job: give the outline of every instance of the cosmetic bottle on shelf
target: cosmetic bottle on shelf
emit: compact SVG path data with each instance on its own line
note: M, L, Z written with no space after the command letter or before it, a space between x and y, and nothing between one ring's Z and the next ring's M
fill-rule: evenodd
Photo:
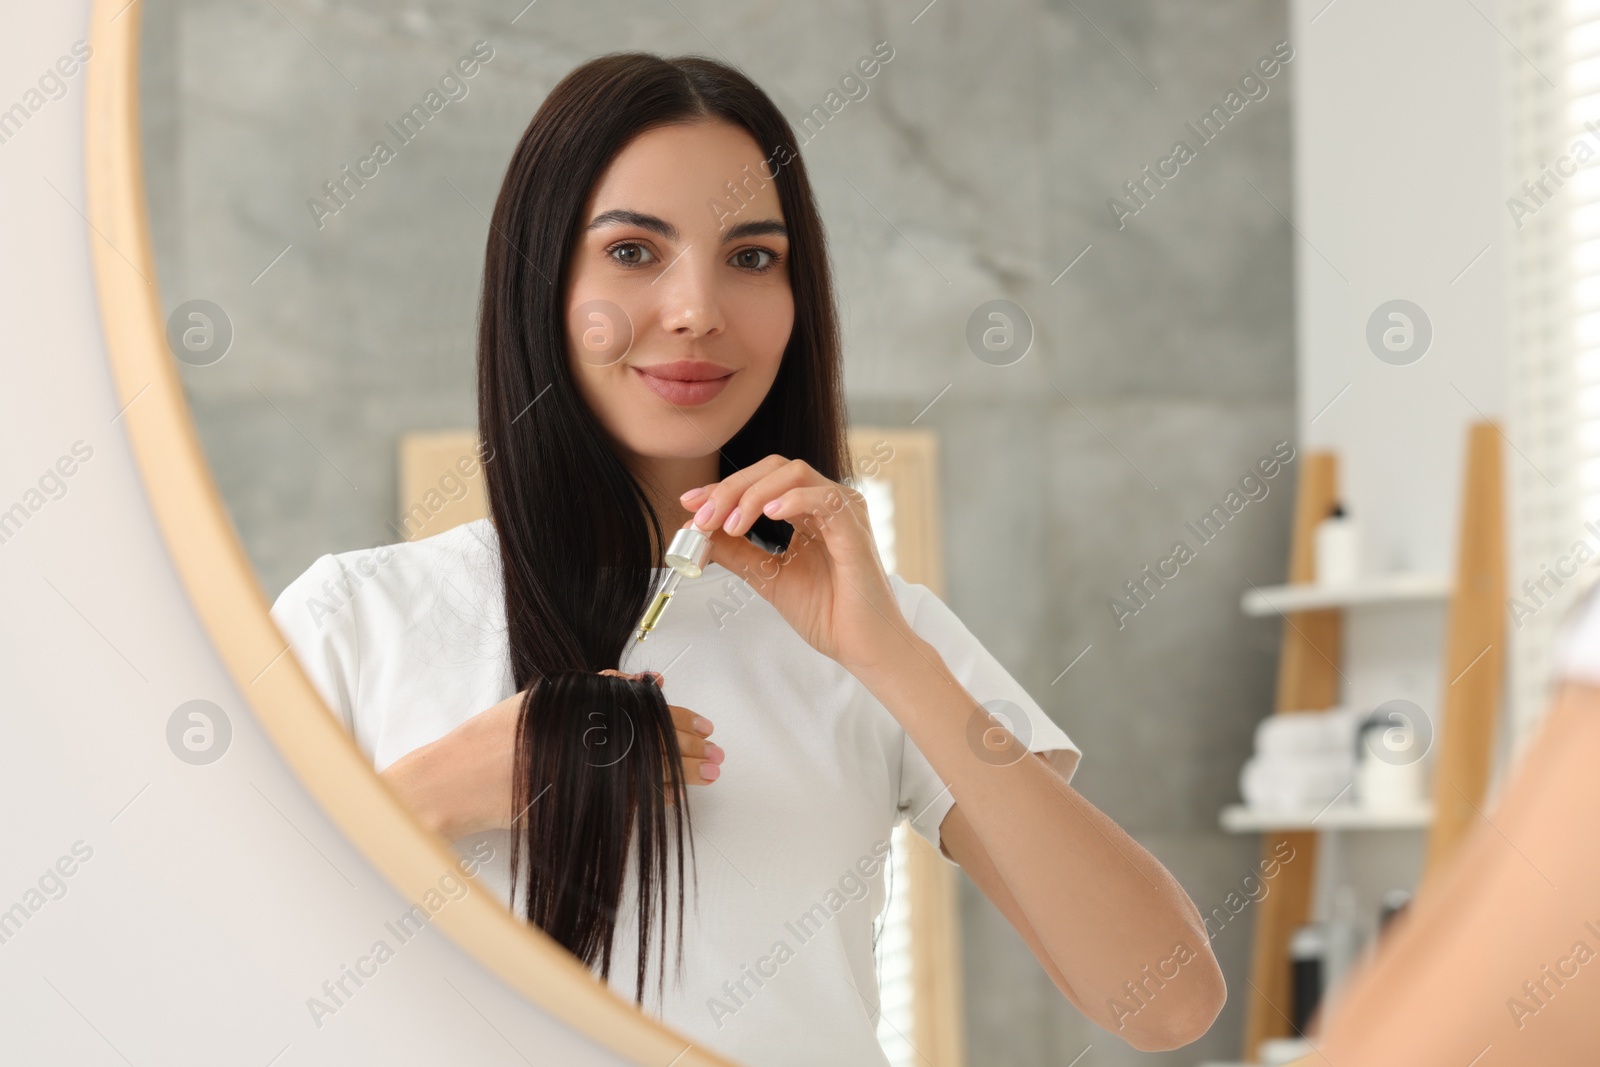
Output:
M1297 928L1291 938L1289 946L1292 996L1291 1026L1295 1034L1303 1035L1321 999L1327 947L1326 931L1321 923L1307 923Z
M1327 517L1318 524L1315 531L1315 562L1316 584L1324 586L1343 586L1355 582L1359 576L1358 533L1356 525L1346 512L1342 504L1336 503Z
M1337 989L1360 956L1363 936L1360 912L1354 888L1348 885L1341 885L1334 891L1327 922L1323 925L1325 954L1321 978L1325 989Z

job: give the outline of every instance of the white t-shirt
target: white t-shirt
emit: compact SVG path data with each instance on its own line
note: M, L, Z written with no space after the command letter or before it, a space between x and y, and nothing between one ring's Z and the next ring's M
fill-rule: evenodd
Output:
M626 653L620 669L662 671L666 699L712 720L713 740L727 752L718 781L688 789L698 898L691 878L685 895L683 983L671 984L661 1000L655 979L660 937L651 946L644 1009L691 1038L750 1067L888 1063L876 1039L878 991L871 927L886 903L884 860L894 826L902 817L937 847L940 823L956 800L892 715L842 666L812 649L764 598L722 566L713 563L699 579L684 579L654 633ZM497 536L486 518L419 541L321 556L279 595L271 612L317 688L378 771L515 693L509 666ZM932 591L890 575L900 606L916 632L933 645L967 690L1069 779L1081 752ZM509 907L509 832L500 829L453 843L462 858L494 852L477 875ZM617 928L610 985L632 1003L638 950L636 903L630 891ZM676 938L668 940L667 981L676 969ZM669 925L676 929L676 883Z

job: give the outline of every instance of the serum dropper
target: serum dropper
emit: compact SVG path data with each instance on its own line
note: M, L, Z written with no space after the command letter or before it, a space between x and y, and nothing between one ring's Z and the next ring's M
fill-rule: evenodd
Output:
M675 534L663 558L671 571L661 589L655 596L641 618L637 631L636 643L643 641L658 623L682 578L699 578L709 560L712 543L707 535L692 526L679 529Z

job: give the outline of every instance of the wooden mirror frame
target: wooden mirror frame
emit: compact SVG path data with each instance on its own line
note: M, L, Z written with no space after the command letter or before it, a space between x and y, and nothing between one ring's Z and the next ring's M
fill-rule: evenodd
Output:
M85 140L87 219L92 229L91 258L105 340L123 422L155 517L188 595L235 685L300 781L354 846L408 902L421 901L444 872L460 870L458 857L443 838L424 829L382 781L321 699L268 614L270 606L212 478L167 341L155 273L140 141L138 83L141 4L134 0L93 0L90 38L94 59L87 70ZM619 1057L653 1067L740 1067L660 1023L620 997L541 930L520 921L488 891L470 893L436 914L432 922L463 951L533 1003Z

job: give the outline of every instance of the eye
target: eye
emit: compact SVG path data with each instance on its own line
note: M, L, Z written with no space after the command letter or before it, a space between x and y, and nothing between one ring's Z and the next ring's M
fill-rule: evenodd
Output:
M625 241L614 245L606 249L606 255L618 263L625 266L641 266L654 261L654 256L650 249L637 242Z
M740 250L734 254L730 261L735 267L755 273L764 273L772 269L780 259L777 253L769 249L757 247L753 247Z

